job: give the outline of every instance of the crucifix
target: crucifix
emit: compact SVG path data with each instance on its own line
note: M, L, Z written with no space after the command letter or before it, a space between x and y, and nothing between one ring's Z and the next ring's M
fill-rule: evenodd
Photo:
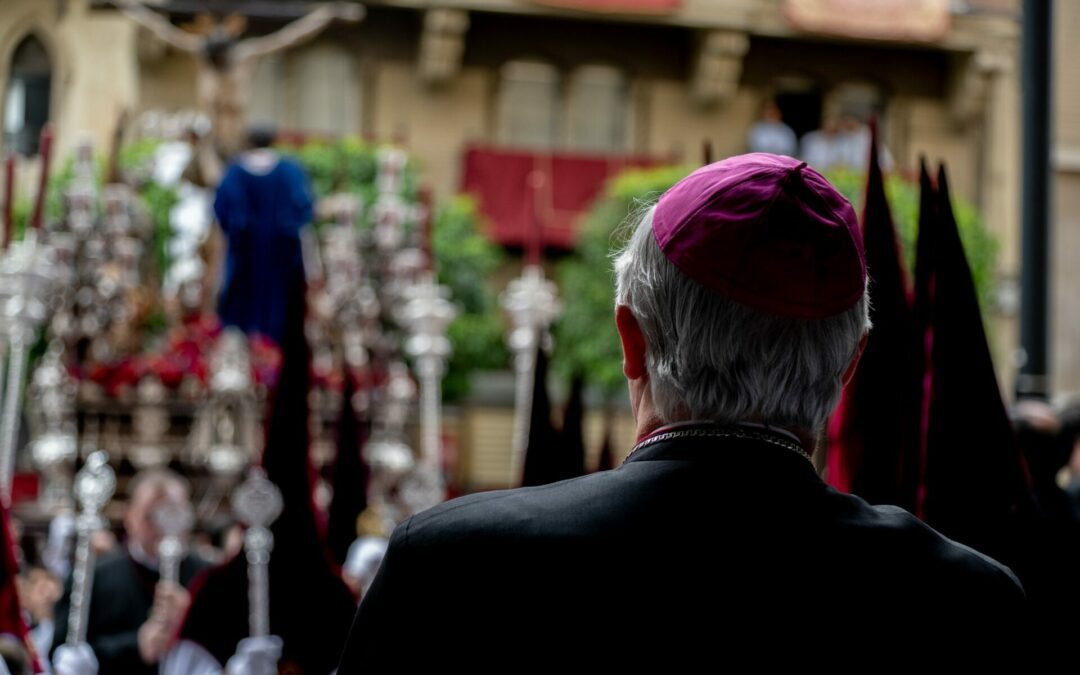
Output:
M246 17L234 13L220 21L201 15L189 31L172 24L168 19L134 0L114 0L115 7L170 46L193 56L197 63L197 106L211 121L211 137L220 160L227 160L242 149L247 132L248 114L256 66L260 58L301 44L313 38L336 19L354 23L363 19L365 9L359 4L340 2L324 4L275 32L263 36L239 39L246 28ZM211 183L215 186L220 173L220 166Z

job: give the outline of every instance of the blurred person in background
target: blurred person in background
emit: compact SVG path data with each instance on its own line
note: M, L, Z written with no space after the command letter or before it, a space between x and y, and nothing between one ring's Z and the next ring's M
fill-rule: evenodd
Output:
M357 531L358 537L349 548L345 562L342 567L342 577L357 596L362 599L373 581L389 544L389 533L392 528L392 524L388 526L386 520L377 507L367 507L357 519Z
M798 140L793 130L783 121L781 109L773 100L769 100L763 107L761 118L749 130L747 144L748 152L764 152L795 157L798 151Z
M27 624L30 628L30 638L38 654L47 654L51 648L54 638L54 608L63 593L63 584L50 570L41 566L32 566L18 577L20 603L28 619Z
M312 221L314 198L307 174L300 164L277 153L272 147L276 131L270 126L254 126L249 134L249 148L231 164L217 189L213 210L228 243L218 311L223 325L236 327L248 334L262 334L280 344L283 337L287 297L293 280L302 276L303 268L300 229Z
M124 517L125 542L97 560L91 593L87 640L102 673L121 673L134 675L158 673L158 662L173 644L177 630L190 602L188 588L196 575L209 565L195 554L188 553L180 563L179 585L159 580L158 548L163 535L155 522L159 509L190 508L190 495L188 483L176 473L163 469L152 469L136 474L130 487L131 496ZM71 583L70 577L55 610L54 650L65 642L70 605Z

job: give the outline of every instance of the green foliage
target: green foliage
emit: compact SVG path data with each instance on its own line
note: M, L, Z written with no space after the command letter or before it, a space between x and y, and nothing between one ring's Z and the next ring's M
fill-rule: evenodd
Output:
M960 235L984 313L991 306L994 287L998 243L990 232L984 227L981 216L972 204L953 195L953 207ZM886 190L910 280L913 276L918 229L919 189L918 184L894 173L886 176ZM865 178L862 173L850 170L833 170L826 176L855 206L857 212L861 214L865 188Z
M51 175L47 188L43 224L47 227L49 222L53 222L63 217L65 212L64 203L64 194L74 175L74 159L69 157L60 168ZM100 159L97 163L99 167L103 163ZM102 173L100 171L96 174L100 177Z
M611 255L621 247L624 239L617 230L641 206L652 201L691 170L687 167L665 167L656 169L626 171L609 182L602 197L594 205L583 225L575 255L559 264L557 278L563 295L564 311L555 327L555 349L553 365L566 378L579 371L590 384L597 386L610 397L626 385L621 370L621 350L614 324L614 279Z
M17 198L12 208L13 220L13 227L12 240L18 240L23 238L29 220L31 216L32 204L30 200L23 198Z
M171 261L167 244L171 237L170 210L179 202L179 197L175 190L161 185L153 181L149 181L143 185L140 191L141 196L150 216L152 228L151 244L154 257L154 263L159 275L158 279L169 268Z
M449 327L449 334L454 350L443 385L446 400L458 400L467 393L468 377L473 370L505 368L510 359L504 340L504 329L490 278L503 262L504 252L478 231L479 216L473 199L459 195L437 210L433 223L432 246L438 266L438 281L449 287L460 314Z
M121 148L118 159L121 170L125 172L136 172L142 174L149 174L152 170L156 152L162 142L160 139L147 138L134 141Z
M362 207L370 207L377 197L376 177L378 165L378 146L352 136L339 142L313 141L300 146L278 146L279 151L294 158L304 166L310 177L315 195L321 197L342 192L360 196ZM415 202L418 198L418 167L411 157L403 170L401 198L407 202ZM361 225L368 219L361 218Z

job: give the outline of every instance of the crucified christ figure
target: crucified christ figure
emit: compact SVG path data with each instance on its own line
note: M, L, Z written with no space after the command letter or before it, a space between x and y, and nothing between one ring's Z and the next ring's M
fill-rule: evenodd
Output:
M192 55L197 60L197 101L199 109L210 118L212 126L211 135L220 159L226 160L242 149L247 132L247 117L256 65L261 57L295 46L313 38L336 19L356 23L364 17L364 8L358 4L338 2L323 5L271 34L240 40L239 36L247 26L243 16L233 15L220 22L205 21L210 24L204 34L195 34L175 26L166 18L134 0L114 0L118 9L172 47Z

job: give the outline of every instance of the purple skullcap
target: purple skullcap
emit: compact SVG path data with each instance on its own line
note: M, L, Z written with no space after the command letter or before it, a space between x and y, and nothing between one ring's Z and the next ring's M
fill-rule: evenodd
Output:
M679 269L698 284L726 298L762 312L801 319L822 319L852 308L865 292L866 268L860 227L852 205L824 177L805 163L788 157L763 153L753 153L730 158L702 167L672 187L660 198L654 214L653 234L662 252Z

